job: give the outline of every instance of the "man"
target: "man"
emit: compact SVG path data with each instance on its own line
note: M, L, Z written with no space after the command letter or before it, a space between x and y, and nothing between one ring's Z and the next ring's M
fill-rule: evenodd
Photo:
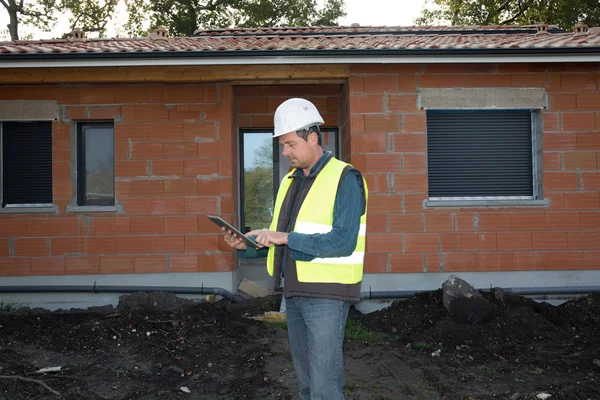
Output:
M292 359L299 385L300 397L304 400L343 400L344 368L342 349L346 321L351 303L360 301L360 283L362 279L365 242L368 190L362 175L350 165L336 159L327 151L322 151L320 126L324 121L314 105L305 99L292 98L281 104L276 111L274 118L274 137L278 137L282 152L294 169L283 178L276 199L273 218L270 228L248 232L263 248L258 251L245 246L240 239L230 232L226 233L225 240L231 246L239 250L238 255L243 258L267 256L267 268L274 281L274 290L280 284L280 276L284 277L283 294L286 299L286 315Z

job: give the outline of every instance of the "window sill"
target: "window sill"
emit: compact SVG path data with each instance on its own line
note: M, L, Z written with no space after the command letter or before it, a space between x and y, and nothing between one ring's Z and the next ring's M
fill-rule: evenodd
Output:
M0 214L22 214L43 213L55 213L58 211L54 205L53 207L6 207L0 208Z
M68 205L66 209L67 213L74 213L97 212L121 212L122 210L119 206L115 205L116 206L84 206Z
M539 200L503 200L499 199L497 200L427 200L423 203L426 208L437 207L447 207L451 208L464 207L549 207L549 199Z

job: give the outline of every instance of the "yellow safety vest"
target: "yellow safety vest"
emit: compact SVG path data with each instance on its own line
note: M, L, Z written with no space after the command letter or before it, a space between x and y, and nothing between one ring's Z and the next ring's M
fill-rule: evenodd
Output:
M336 159L332 158L317 175L299 211L293 231L305 234L323 234L332 230L333 220L333 214L337 188L343 171L349 164ZM360 220L360 227L356 247L351 255L344 257L316 258L309 262L303 261L296 261L296 266L298 281L308 283L328 283L355 284L362 280L365 250L366 222L367 209L365 205L365 211ZM275 202L275 213L269 230L276 230L282 205L292 181L289 177L295 172L295 168L283 178ZM270 276L274 275L275 246L268 248L267 267ZM365 200L368 200L368 191L366 182L363 177Z

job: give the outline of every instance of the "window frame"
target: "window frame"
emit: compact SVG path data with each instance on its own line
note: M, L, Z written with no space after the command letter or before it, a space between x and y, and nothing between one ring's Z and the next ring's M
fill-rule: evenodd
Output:
M52 203L45 203L39 206L34 206L27 204L22 206L16 205L8 207L4 207L0 206L0 214L10 214L33 213L54 213L57 211L54 202L54 193L52 193ZM38 118L22 119L16 119L0 120L0 155L4 155L4 123L7 122L26 123L31 122L46 122L50 123L51 142L53 138L53 130L52 123L54 119L47 118L36 119ZM2 204L4 200L4 194L3 190L4 186L4 160L0 156L0 204ZM51 161L53 161L52 146L52 141L51 144ZM51 179L54 183L53 175L52 175Z
M71 204L67 206L67 212L71 213L84 212L121 212L122 210L118 203L116 192L116 169L115 136L115 124L113 120L80 120L73 122L71 129L71 161L72 171L71 178L73 190ZM81 170L85 171L85 157L81 155L85 153L85 140L83 134L86 126L98 127L104 126L112 129L113 135L112 145L113 159L112 171L113 175L114 191L113 204L82 204L82 200L85 196L85 190L86 180L85 173L81 174Z
M548 206L548 200L544 199L543 192L542 143L542 110L535 108L524 109L520 108L513 108L489 109L473 107L474 108L446 109L437 108L433 109L426 109L426 118L432 113L446 112L461 113L461 112L470 113L481 111L487 112L494 111L530 112L531 141L532 163L531 167L532 181L532 196L447 196L429 197L429 192L427 198L424 202L424 207L491 207ZM429 155L426 150L426 155L427 163Z

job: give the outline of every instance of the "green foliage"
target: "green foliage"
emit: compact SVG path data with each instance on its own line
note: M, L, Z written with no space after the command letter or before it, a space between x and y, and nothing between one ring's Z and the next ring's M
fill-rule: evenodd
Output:
M384 341L387 338L383 334L366 329L360 322L354 319L349 317L347 320L345 328L345 339L354 340L359 340L364 342L373 343Z
M235 26L240 27L332 25L337 25L337 19L345 14L343 0L328 0L322 8L318 9L315 0L138 0L129 0L126 5L130 16L127 28L130 35L146 35L145 21L152 27L164 25L172 36L192 36L196 30L204 28L222 28Z
M9 301L5 301L2 299L0 299L0 312L11 312L15 311L24 306L24 304L20 302Z
M569 30L578 22L582 22L590 26L596 26L600 24L600 8L598 0L520 0L516 1L510 0L428 0L420 18L415 21L417 25L445 24L458 25L496 25L519 24L535 24L543 22Z
M413 348L420 351L427 351L433 347L429 344L425 342L417 342L412 345Z

